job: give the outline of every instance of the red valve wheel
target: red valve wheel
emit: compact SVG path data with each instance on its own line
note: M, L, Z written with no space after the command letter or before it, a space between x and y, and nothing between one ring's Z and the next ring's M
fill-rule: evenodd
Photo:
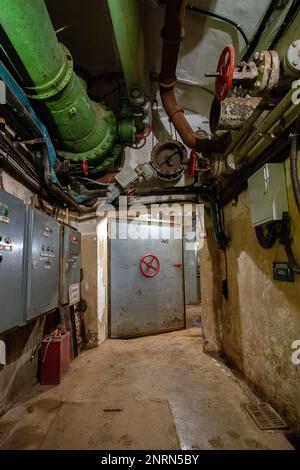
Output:
M82 163L82 171L85 176L88 176L89 172L88 164L86 160L83 160Z
M192 149L190 155L188 169L188 176L190 177L194 177L197 169L197 154L195 149Z
M231 88L233 82L233 78L235 65L235 48L231 45L227 45L224 49L221 54L218 64L217 69L217 73L219 74L216 79L215 88L216 97L219 101L223 101L227 96Z
M145 277L152 278L159 274L160 270L160 264L159 260L157 256L153 254L145 254L140 260L140 268L141 272Z

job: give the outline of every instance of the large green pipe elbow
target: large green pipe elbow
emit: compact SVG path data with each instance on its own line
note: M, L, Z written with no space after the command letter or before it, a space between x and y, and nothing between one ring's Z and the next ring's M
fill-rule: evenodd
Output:
M132 105L137 106L143 105L145 85L146 85L145 74L144 41L140 11L140 4L139 0L108 0L108 4L116 40L125 80L129 99Z
M108 156L113 147L117 132L117 125L114 114L110 110L91 101L80 79L74 74L72 57L65 47L59 43L43 0L0 0L1 38L1 46L15 70L18 74L29 97L43 102L49 111L59 137L60 145L59 154L66 158L77 160L95 159L104 160L100 166L102 170L113 162L113 157Z

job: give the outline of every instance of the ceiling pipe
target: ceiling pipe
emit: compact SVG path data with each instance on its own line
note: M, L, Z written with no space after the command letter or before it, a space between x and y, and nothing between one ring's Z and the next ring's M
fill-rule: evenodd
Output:
M292 185L296 203L298 211L300 215L300 189L298 171L298 145L300 126L300 117L297 118L295 126L294 131L291 136L291 147L290 162L290 166Z
M117 125L114 113L105 107L91 101L82 82L74 73L72 57L67 49L59 43L43 0L0 0L1 21L0 32L1 46L12 68L17 74L22 86L30 98L42 104L54 134L58 141L57 153L65 158L76 160L98 159L110 165L113 159L109 152L113 147L117 131Z
M163 42L163 46L161 66L161 71L159 76L160 88L160 93L163 106L171 122L178 132L184 144L192 149L194 148L206 156L213 152L222 153L227 146L227 142L221 141L213 141L206 139L201 139L193 130L184 115L184 111L178 106L174 90L176 83L176 72L181 40L185 37L184 23L187 4L187 0L168 0L166 4L165 21L161 34Z

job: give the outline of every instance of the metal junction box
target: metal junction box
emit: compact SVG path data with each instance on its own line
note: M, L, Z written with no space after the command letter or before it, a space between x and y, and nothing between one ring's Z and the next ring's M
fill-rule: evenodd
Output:
M81 234L75 229L67 225L62 225L62 245L61 268L60 293L60 301L62 305L68 304L72 305L76 303L80 300L80 272Z
M288 202L284 163L271 163L265 165L248 179L248 187L252 224L253 227L259 226L277 220L281 220L284 212L288 212Z
M28 242L27 265L27 291L26 314L26 319L29 320L52 310L58 307L59 293L59 278L60 256L60 225L57 221L46 214L30 207L28 209Z
M24 277L24 261L23 257L26 216L27 206L19 199L3 191L0 191L0 297L1 301L0 314L0 333L21 325L24 323L24 287L23 283Z

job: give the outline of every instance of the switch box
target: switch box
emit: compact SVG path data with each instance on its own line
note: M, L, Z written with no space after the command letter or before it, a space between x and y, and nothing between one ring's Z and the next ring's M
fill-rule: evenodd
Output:
M24 242L27 207L23 201L1 190L0 193L0 298L1 302L0 315L0 333L24 324L24 287L23 283L24 277L24 259L23 255L24 251Z
M81 260L80 256L81 252L81 234L75 229L67 225L62 225L62 248L61 265L60 300L62 305L70 304L71 305L79 301L78 295L73 293L80 293L80 274Z
M255 227L271 222L281 220L284 212L288 212L288 202L286 181L284 163L269 163L264 166L248 179L248 190L251 214L252 226Z
M27 262L27 280L26 319L30 320L50 311L58 307L59 295L59 279L60 257L60 225L57 221L46 214L33 208L28 207L28 222L27 233L28 239Z

